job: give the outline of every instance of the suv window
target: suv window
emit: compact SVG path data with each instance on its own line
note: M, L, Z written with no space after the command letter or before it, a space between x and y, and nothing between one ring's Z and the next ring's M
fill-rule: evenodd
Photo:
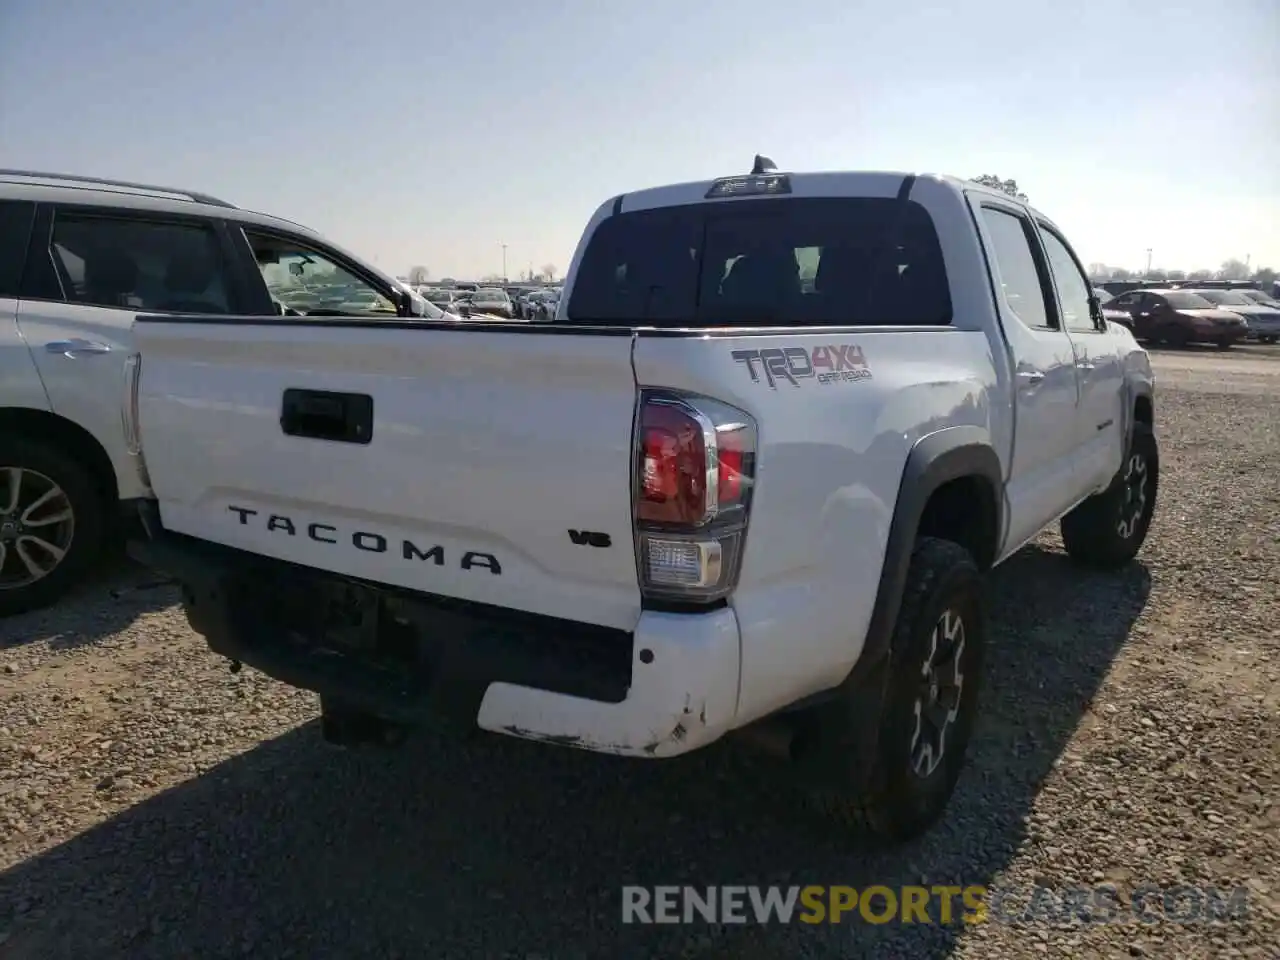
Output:
M1021 217L997 208L984 205L981 209L984 223L991 238L993 248L990 252L995 261L1005 300L1010 309L1027 325L1033 327L1050 327L1052 314L1047 305L1046 294L1029 240L1030 222Z
M368 315L397 317L397 307L388 296L369 281L336 262L332 257L290 238L244 230L245 235L268 290L277 307L277 312L317 316L337 316Z
M35 204L27 201L0 200L0 297L12 298L17 297L35 213Z
M633 323L658 326L843 325L900 324L948 325L952 320L949 287L936 231L929 215L919 204L882 198L771 198L696 204L614 215L601 223L589 241L576 276L567 311L569 322L603 325Z
M59 211L55 216L50 248L61 292L67 302L136 310L226 313L231 309L217 238L210 226L191 223L169 222Z
M1121 295L1107 302L1108 307L1130 308L1136 305L1141 297L1141 293L1130 292Z
M1049 264L1057 290L1062 318L1068 331L1085 332L1098 332L1098 327L1093 318L1090 306L1090 289L1084 274L1079 267L1073 255L1059 236L1042 225L1040 230Z

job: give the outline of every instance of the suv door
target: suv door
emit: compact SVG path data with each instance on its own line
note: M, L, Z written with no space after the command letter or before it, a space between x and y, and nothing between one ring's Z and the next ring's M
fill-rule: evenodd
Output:
M48 410L47 398L29 351L17 327L20 282L36 212L34 202L15 200L0 200L0 409L25 409Z
M123 444L120 413L125 362L133 348L131 326L138 312L238 313L237 286L230 274L225 235L221 222L138 210L59 205L40 207L22 280L17 315L18 327L31 352L53 411L85 428L111 456L122 500L146 494L146 488Z
M1121 407L1123 378L1119 359L1118 342L1106 326L1100 311L1094 310L1087 276L1065 239L1048 223L1038 221L1039 235L1054 284L1061 323L1072 342L1080 397L1076 424L1078 451L1076 462L1080 489L1091 491L1106 488L1119 469L1123 458L1125 418Z
M1021 208L984 196L972 198L993 281L997 309L1010 346L1015 369L1013 399L1016 409L1012 463L1006 492L1008 504L1007 536L1001 551L1002 557L1022 545L1072 505L1078 487L1073 460L1078 448L1077 415L1078 393L1074 355L1070 339L1060 325L1050 276L1031 221Z

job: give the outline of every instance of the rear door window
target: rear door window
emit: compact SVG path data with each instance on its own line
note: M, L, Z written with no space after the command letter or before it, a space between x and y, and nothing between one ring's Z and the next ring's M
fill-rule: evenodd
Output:
M1026 325L1033 328L1057 327L1055 313L1050 309L1047 277L1042 277L1032 246L1031 224L1024 217L985 204L980 211L992 246L987 255L994 260L1004 301L1017 317Z
M896 324L948 325L952 319L949 287L936 231L927 212L917 203L880 198L772 198L698 204L619 214L602 222L586 247L566 312L569 322L599 325L626 324L661 326L810 326Z
M204 313L228 313L230 308L226 275L215 234L208 224L148 220L132 216L104 216L59 210L55 219L50 250L63 296L67 302L126 309Z

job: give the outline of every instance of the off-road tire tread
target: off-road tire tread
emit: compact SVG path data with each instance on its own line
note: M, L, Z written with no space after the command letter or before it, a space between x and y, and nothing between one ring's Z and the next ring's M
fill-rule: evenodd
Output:
M1153 431L1148 424L1137 422L1130 448L1125 455L1126 463L1135 445L1150 444L1148 455L1148 469L1151 480L1149 514L1137 538L1128 541L1120 539L1116 530L1117 498L1123 497L1123 476L1119 473L1107 490L1082 502L1060 521L1060 531L1067 554L1074 561L1084 566L1105 570L1118 569L1131 561L1141 549L1147 535L1156 504L1159 476L1159 455Z
M962 546L952 541L933 537L922 537L917 540L912 551L907 579L883 677L887 687L899 665L894 651L911 650L913 634L921 628L920 617L941 578L959 567L969 567L978 576L978 569L972 555ZM857 761L866 764L869 771L864 789L856 792L818 791L813 799L825 815L862 839L878 844L890 843L898 839L889 812L898 806L890 782L877 728L873 755ZM974 630L975 640L980 640L980 630Z

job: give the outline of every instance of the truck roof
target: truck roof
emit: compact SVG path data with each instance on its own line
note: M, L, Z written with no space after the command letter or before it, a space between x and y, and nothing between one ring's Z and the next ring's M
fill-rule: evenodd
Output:
M790 197L833 197L852 196L893 198L906 178L929 179L950 186L959 195L966 191L985 194L1023 207L1050 226L1056 226L1052 220L1028 204L1004 192L967 179L945 174L882 170L863 170L793 172L777 170L770 170L761 174L730 174L720 178L656 186L623 194L604 205L619 213L704 202L714 185L728 179L781 176L790 180ZM727 202L749 198L727 198Z

